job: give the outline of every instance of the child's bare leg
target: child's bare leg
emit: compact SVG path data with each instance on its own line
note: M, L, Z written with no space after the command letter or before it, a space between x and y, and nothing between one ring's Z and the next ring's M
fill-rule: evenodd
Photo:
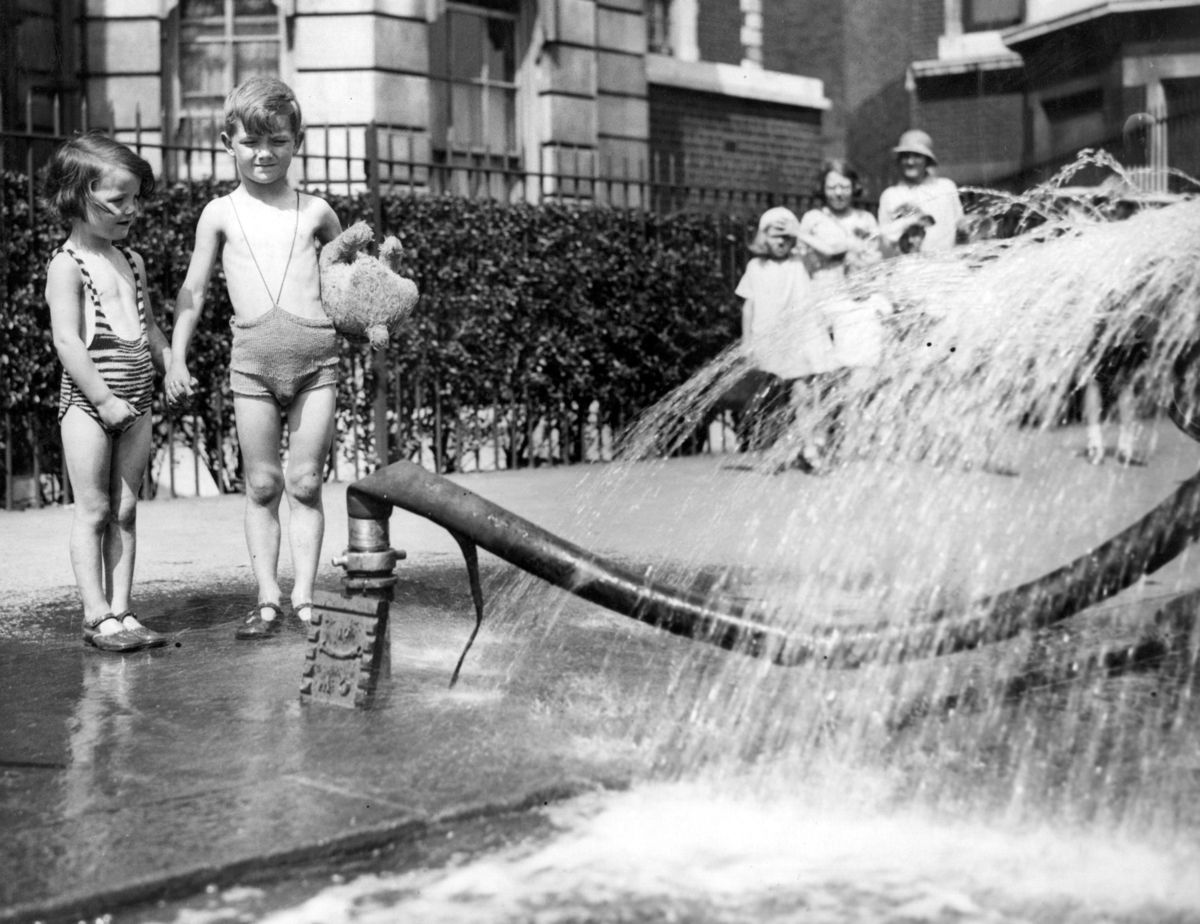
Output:
M1121 390L1117 397L1116 406L1118 426L1117 457L1124 464L1138 463L1144 460L1139 458L1137 451L1140 433L1140 427L1137 415L1137 397L1134 387L1128 386Z
M325 525L322 494L324 468L333 436L336 390L331 386L304 392L297 396L289 411L289 451L285 482L290 511L289 538L294 570L294 582L291 599L299 617L305 620L311 619L311 610L301 605L311 603L320 557Z
M61 433L65 460L74 495L74 511L69 542L70 558L81 600L85 623L95 624L111 611L105 591L103 548L111 513L109 489L112 451L111 441L99 424L78 408L70 407L61 421ZM105 635L121 630L119 624L111 620L99 624L97 629Z
M1102 463L1105 454L1102 427L1102 399L1099 386L1095 379L1090 379L1085 383L1083 398L1083 409L1086 427L1087 439L1087 455L1088 461L1097 464Z
M282 423L278 407L271 399L235 395L235 416L245 480L246 503L244 520L245 534L253 572L258 586L258 601L277 603L282 598L277 576L281 534L279 515L279 506L283 491L283 475L280 457L281 447ZM274 612L267 610L262 613L264 618L271 618Z
M130 610L136 550L136 517L137 497L149 457L151 445L151 417L147 414L139 418L114 441L109 491L110 517L103 547L103 558L111 609L114 614L124 614Z

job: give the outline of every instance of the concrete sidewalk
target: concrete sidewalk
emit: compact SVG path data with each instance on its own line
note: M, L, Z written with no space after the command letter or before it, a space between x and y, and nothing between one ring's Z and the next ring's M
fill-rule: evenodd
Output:
M147 623L173 636L169 647L122 656L101 653L80 644L77 605L65 553L71 510L53 508L0 516L7 575L0 613L0 768L0 921L80 919L146 900L195 892L286 864L418 837L429 826L546 801L587 787L627 780L632 765L628 752L609 760L572 756L568 734L544 706L562 680L563 658L499 694L498 665L511 660L512 640L485 631L457 688L449 691L447 682L474 622L460 550L448 534L424 520L398 512L393 519L393 544L409 553L391 620L391 670L371 711L301 704L298 693L307 645L304 628L292 618L283 637L268 643L237 642L232 633L255 594L242 540L242 497L144 502L139 509L138 605ZM493 498L554 522L554 510L565 511L586 469L476 477ZM571 658L594 659L630 629L578 605L582 632L570 640ZM318 584L337 591L341 573L327 561L345 541L345 484L327 487L328 545ZM634 656L620 670L644 668ZM663 641L645 630L650 647Z
M235 642L233 633L255 593L241 535L241 497L145 502L139 510L138 603L149 625L174 636L167 648L119 657L83 647L66 546L72 512L61 508L0 515L0 546L6 551L0 624L0 921L80 919L141 902L233 883L271 868L421 837L430 827L535 804L595 786L621 785L645 772L654 756L632 734L652 702L669 718L673 682L684 664L700 673L729 656L651 630L539 585L514 584L513 570L484 555L488 599L503 589L520 605L486 623L457 688L447 689L449 676L474 623L459 547L441 528L403 512L392 516L392 545L407 552L393 608L390 676L370 711L301 704L298 691L307 642L298 623L270 643ZM770 495L809 498L809 516L847 517L858 484L838 475L820 479L792 473L772 479L709 457L645 467L615 503L606 466L461 476L459 483L586 547L641 561L664 542L690 561L753 562L769 554L751 540L769 533ZM1077 437L1064 431L1042 437L1018 479L914 469L914 483L936 500L951 482L967 494L995 493L984 505L995 523L965 513L945 545L1008 540L1006 575L1038 570L1081 551L1130 522L1196 469L1195 445L1168 434L1147 469L1091 468L1075 457ZM327 562L345 543L345 484L326 491L328 527L319 585L336 591L341 574ZM767 497L740 525L719 509L716 524L702 522L714 496L742 491ZM1185 560L1156 576L1153 596L1182 592L1200 584ZM897 516L873 495L862 499L863 536L886 533L879 525ZM829 535L799 536L793 555L828 544ZM1073 509L1088 498L1100 498L1095 510ZM1068 513L1045 518L1051 500ZM603 515L582 502L599 496Z

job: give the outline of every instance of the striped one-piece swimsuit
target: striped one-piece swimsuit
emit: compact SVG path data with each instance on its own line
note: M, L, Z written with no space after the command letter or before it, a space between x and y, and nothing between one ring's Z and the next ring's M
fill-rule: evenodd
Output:
M93 364L112 392L130 403L139 415L150 411L153 394L154 372L146 329L145 303L143 285L132 256L128 249L118 248L129 263L134 276L137 308L141 327L140 334L136 339L126 339L116 335L102 309L98 291L84 262L73 249L64 245L55 250L68 254L77 263L94 311L94 334L86 347ZM99 424L109 435L116 436L121 430L104 425L98 411L64 369L61 381L58 417L60 422L70 406L78 407Z

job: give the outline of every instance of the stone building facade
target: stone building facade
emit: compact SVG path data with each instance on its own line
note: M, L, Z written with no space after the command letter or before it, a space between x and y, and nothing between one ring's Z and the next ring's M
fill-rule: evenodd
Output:
M773 72L761 62L762 36L772 28L770 12L758 10L756 0L328 0L10 0L0 15L0 40L4 54L3 115L6 128L24 122L36 130L79 128L83 120L146 143L213 144L220 127L213 122L228 86L255 72L276 73L293 85L304 107L310 160L329 155L329 170L348 169L341 157L366 158L367 124L378 126L374 144L386 154L430 167L404 178L419 185L433 181L438 167L590 177L663 178L686 185L766 183L783 191L807 180L822 149L822 119L829 106L820 81L796 72ZM698 28L712 8L729 27L712 34ZM203 156L195 163L162 165L169 174L204 170ZM526 190L546 190L549 179Z
M849 156L861 168L870 197L892 179L891 147L902 130L920 126L933 136L943 172L963 184L1018 186L1044 178L1082 147L1102 145L1164 174L1167 166L1200 175L1200 2L1179 0L8 0L0 6L0 112L5 130L69 130L89 123L150 144L212 145L217 138L213 118L229 85L256 71L275 72L294 85L305 107L311 169L335 182L368 161L372 144L391 180L429 188L454 186L439 177L470 169L496 177L537 174L540 181L499 193L533 199L564 184L564 177L648 180L685 187L740 188L792 196L809 194L822 156ZM161 165L168 175L188 176L229 169L222 160L198 154ZM1148 113L1153 124L1131 154L1124 129L1136 113Z

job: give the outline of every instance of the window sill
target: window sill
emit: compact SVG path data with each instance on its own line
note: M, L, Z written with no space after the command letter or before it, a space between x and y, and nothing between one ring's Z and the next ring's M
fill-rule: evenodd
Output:
M824 94L823 81L815 78L726 64L682 61L672 57L649 53L645 58L648 83L706 92L721 95L821 110L828 110L832 105Z

